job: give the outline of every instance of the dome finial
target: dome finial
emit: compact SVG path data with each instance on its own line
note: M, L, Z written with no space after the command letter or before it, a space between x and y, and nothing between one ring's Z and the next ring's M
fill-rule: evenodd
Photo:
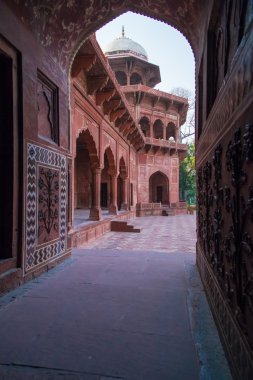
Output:
M122 37L125 37L125 29L123 24L122 29Z

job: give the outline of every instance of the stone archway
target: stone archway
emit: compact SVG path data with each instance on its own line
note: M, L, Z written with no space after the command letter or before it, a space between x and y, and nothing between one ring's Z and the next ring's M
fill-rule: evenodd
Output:
M150 176L149 181L149 199L150 203L156 203L169 204L169 180L167 176L160 171L157 171Z
M153 125L153 137L157 139L163 139L164 137L164 127L162 121L159 119L155 120L155 121Z
M170 138L173 142L173 140L176 141L176 127L174 123L170 122L170 124L169 122L166 128L166 140L170 140Z
M90 210L89 218L93 220L97 220L101 218L100 212L99 210L95 211L96 207L96 196L95 192L96 186L96 176L95 174L99 165L99 161L96 146L92 136L88 129L81 132L78 137L76 141L76 152L74 168L74 209L85 209Z
M145 116L144 116L140 119L139 124L140 126L142 131L146 138L147 137L151 137L150 123L149 119Z
M110 146L109 146L105 149L104 154L104 167L102 173L103 188L102 190L107 192L107 207L110 214L117 214L118 210L117 201L117 173L115 160L114 155ZM105 194L100 193L102 197L105 198ZM107 185L107 189L105 189L105 184Z
M121 210L127 210L128 208L128 193L127 189L128 181L127 169L124 158L122 156L119 162L119 173L117 183L117 197L118 209Z

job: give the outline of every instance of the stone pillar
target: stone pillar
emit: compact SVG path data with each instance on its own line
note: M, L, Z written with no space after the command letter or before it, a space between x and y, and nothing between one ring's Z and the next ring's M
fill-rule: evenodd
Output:
M111 173L111 198L109 208L109 214L116 214L118 213L117 198L117 173L113 173L112 175Z
M123 210L127 210L129 209L128 204L128 196L127 192L128 186L128 182L127 178L123 178L125 177L121 178L123 179L123 200L121 208Z
M164 124L163 126L163 139L166 140L166 130L167 128Z
M92 206L91 206L89 219L92 220L101 220L102 218L101 208L100 203L101 180L101 168L96 167L92 171L93 178L92 201Z
M150 123L150 137L153 138L154 137L153 122L153 118L152 121Z

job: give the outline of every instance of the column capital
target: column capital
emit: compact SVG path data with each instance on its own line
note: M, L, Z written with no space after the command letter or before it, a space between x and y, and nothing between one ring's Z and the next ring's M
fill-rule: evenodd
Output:
M108 172L109 175L113 178L118 176L118 172L114 169L109 169Z
M125 181L129 178L128 177L127 173L122 174L120 175L123 181Z
M96 174L101 174L102 170L102 168L97 166L91 168L93 173Z

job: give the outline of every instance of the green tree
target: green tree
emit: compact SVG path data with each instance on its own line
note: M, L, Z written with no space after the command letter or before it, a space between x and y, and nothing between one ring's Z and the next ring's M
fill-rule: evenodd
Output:
M196 204L196 180L195 157L195 145L193 142L187 144L188 149L187 150L187 155L180 165L179 176L179 183L180 199L182 200L186 200L188 204Z

